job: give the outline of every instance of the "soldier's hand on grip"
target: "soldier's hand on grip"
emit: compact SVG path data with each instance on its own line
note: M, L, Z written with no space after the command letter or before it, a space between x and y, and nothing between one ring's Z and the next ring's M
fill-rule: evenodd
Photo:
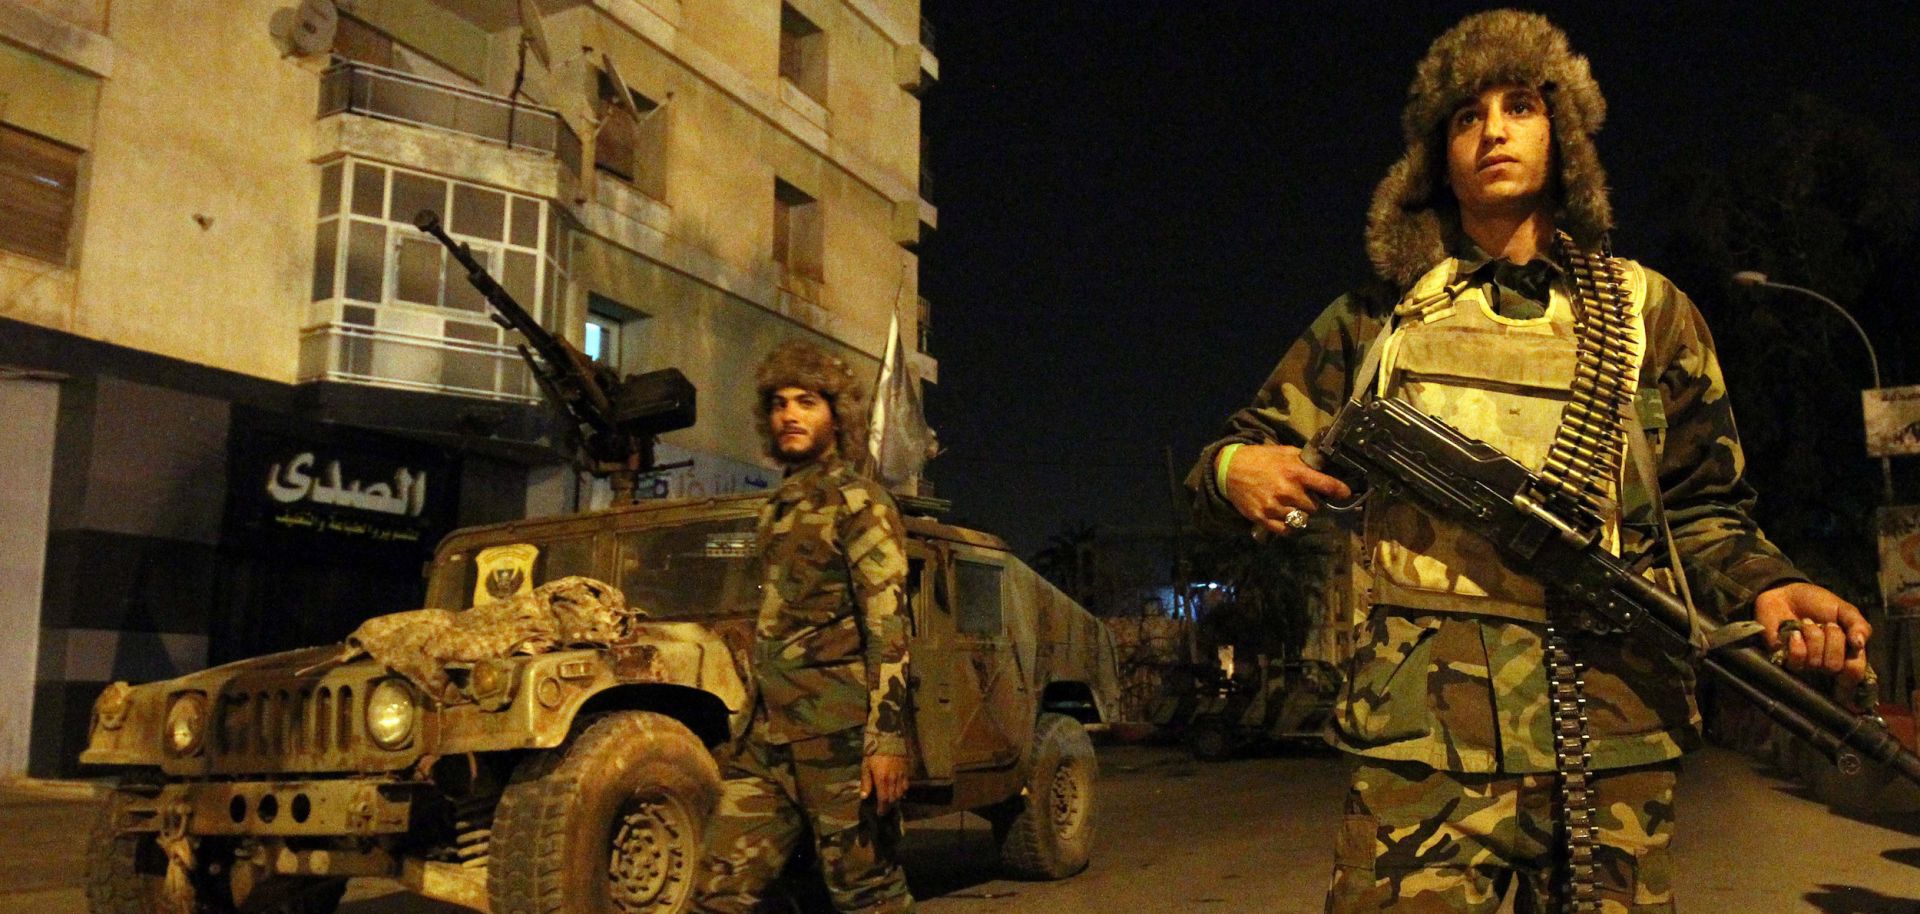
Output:
M1320 499L1343 500L1352 497L1349 487L1339 479L1313 469L1302 460L1300 448L1284 445L1246 445L1234 452L1227 468L1223 493L1236 510L1259 528L1276 535L1287 535L1295 531L1287 522L1289 512L1302 511L1310 514L1320 509Z
M1798 672L1810 670L1836 674L1842 688L1851 688L1869 675L1865 648L1873 629L1857 608L1825 588L1807 582L1795 582L1771 588L1755 598L1755 620L1762 625L1769 648L1777 652L1784 647L1787 669ZM1783 642L1779 633L1781 623L1791 617L1802 622Z

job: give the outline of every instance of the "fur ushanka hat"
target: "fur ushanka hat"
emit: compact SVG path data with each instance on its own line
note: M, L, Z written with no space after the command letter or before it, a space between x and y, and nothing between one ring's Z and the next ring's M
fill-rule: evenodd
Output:
M1555 223L1584 248L1596 248L1613 225L1606 181L1592 138L1605 121L1606 105L1586 58L1572 52L1566 35L1542 15L1509 9L1479 13L1466 18L1435 40L1417 67L1401 119L1407 150L1375 190L1368 214L1365 249L1378 275L1404 290L1445 256L1459 232L1456 201L1446 183L1446 122L1461 103L1496 85L1513 84L1535 87L1545 99L1551 119L1554 151L1559 173L1553 191L1558 202Z
M795 387L816 392L829 402L835 422L837 450L842 459L863 467L867 453L866 402L864 392L848 364L817 346L803 341L793 340L782 343L771 351L757 369L755 414L770 453L775 453L774 440L769 423L771 394L783 388Z

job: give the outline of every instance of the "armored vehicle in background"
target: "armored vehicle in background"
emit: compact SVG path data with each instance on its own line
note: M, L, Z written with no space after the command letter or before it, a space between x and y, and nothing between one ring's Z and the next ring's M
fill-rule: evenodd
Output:
M631 504L598 512L461 530L442 542L429 569L427 604L448 610L471 606L493 586L488 559L506 550L525 559L533 586L575 575L612 583L645 615L615 644L447 665L456 696L434 696L371 657L341 663L338 645L260 657L157 683L109 686L96 703L85 764L118 766L124 773L92 836L88 880L93 914L248 911L325 914L335 908L348 877L396 877L421 894L499 913L680 911L686 902L720 777L709 751L743 730L752 702L746 664L758 598L759 563L753 532L760 497L740 497ZM993 823L1006 866L1026 877L1061 878L1086 866L1092 834L1096 764L1087 733L1114 713L1117 684L1112 643L1103 625L1021 562L994 536L909 516L913 776L905 807L910 818L973 809Z

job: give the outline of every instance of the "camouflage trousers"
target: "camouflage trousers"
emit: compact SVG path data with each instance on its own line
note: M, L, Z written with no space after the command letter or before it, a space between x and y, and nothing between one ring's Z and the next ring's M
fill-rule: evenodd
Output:
M1517 883L1514 910L1519 914L1551 911L1559 855L1554 775L1467 774L1435 770L1420 764L1358 758L1353 768L1326 907L1329 914L1382 911L1411 914L1497 911L1506 892ZM1674 911L1669 845L1674 823L1673 790L1678 762L1595 773L1598 877L1603 914L1655 914Z
M707 825L707 856L696 887L695 911L711 914L744 914L755 910L806 832L811 831L821 870L834 905L840 912L911 912L914 903L893 852L900 836L899 814L878 815L874 803L859 796L864 731L860 728L775 746L759 738L757 726L723 762L725 778L718 807Z

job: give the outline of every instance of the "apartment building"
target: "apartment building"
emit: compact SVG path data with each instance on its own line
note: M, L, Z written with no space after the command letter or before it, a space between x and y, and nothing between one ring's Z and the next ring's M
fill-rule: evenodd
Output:
M641 481L643 497L719 494L765 487L776 478L750 425L752 365L779 339L808 337L875 373L895 314L919 377L935 382L913 247L937 218L923 191L918 96L938 71L914 0L0 0L0 415L0 621L13 631L0 656L0 773L69 773L99 685L115 679L152 680L266 650L337 639L367 616L417 605L421 561L452 527L569 510L607 497L548 446L556 433L511 335L495 324L458 267L412 220L430 209L544 325L622 374L676 366L698 387L700 421L663 439L662 472Z

